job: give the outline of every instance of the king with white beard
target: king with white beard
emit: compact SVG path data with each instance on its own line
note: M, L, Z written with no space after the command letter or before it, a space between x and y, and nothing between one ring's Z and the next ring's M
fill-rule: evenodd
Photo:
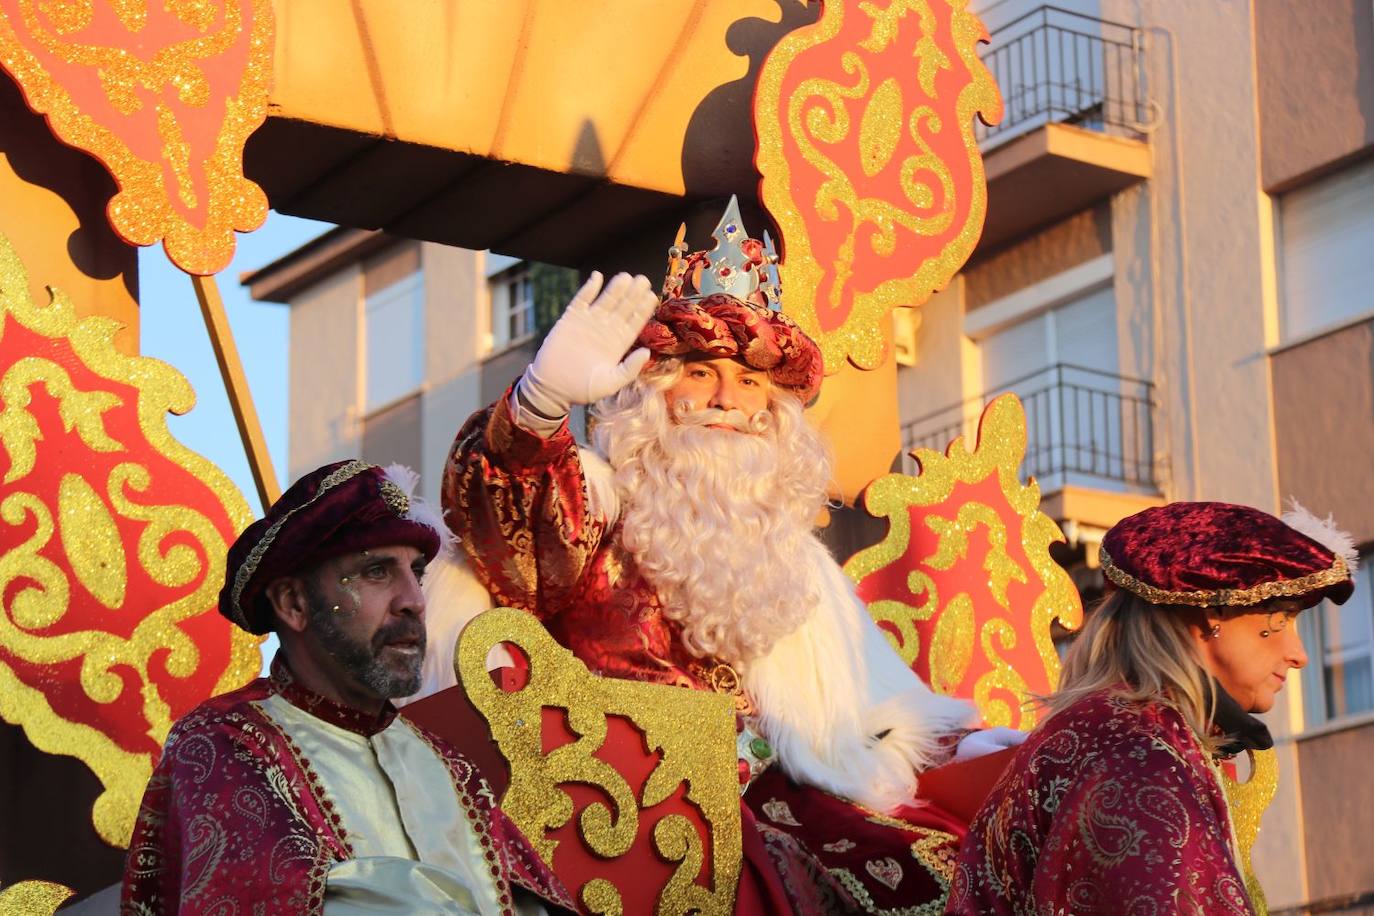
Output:
M974 717L967 704L933 694L889 646L839 566L813 532L831 474L826 448L802 415L819 390L822 368L818 347L778 307L770 253L744 234L733 200L715 233L716 249L692 254L673 247L662 303L644 277L617 276L604 286L594 273L547 337L530 368L508 394L467 421L455 442L442 486L447 517L493 603L526 609L596 674L733 693L747 738L739 743L750 784L744 797L775 860L785 854L851 910L876 913L931 905L947 892L948 865L965 826L933 806L913 804L919 772L949 758L992 749L1012 736L980 733L958 742ZM453 639L434 638L439 629L456 634L454 602L430 589L431 644L442 659L452 659ZM593 404L595 449L578 449L565 419L573 404Z

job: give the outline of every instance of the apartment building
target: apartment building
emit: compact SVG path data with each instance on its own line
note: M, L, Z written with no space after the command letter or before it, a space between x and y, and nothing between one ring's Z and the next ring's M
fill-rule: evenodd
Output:
M1301 617L1311 662L1268 720L1278 740L1280 789L1263 822L1254 858L1274 911L1374 912L1374 864L1364 841L1374 824L1374 789L1362 766L1374 753L1374 269L1374 7L1366 0L1131 0L1090 0L1056 8L1003 0L980 5L992 40L982 53L1004 93L1005 118L979 135L989 182L988 218L981 246L958 279L899 326L899 393L905 445L941 448L956 434L973 434L982 404L1003 390L1019 393L1027 410L1030 439L1024 470L1040 480L1045 504L1070 539L1063 558L1088 599L1101 591L1095 551L1104 530L1125 515L1165 500L1226 499L1278 512L1289 495L1350 529L1364 551L1356 596L1343 608L1321 607Z
M290 310L289 428L288 465L291 479L330 461L357 455L377 464L400 462L420 471L423 496L437 503L443 464L455 433L472 413L495 400L531 361L538 338L578 286L575 271L433 243L390 237L380 232L338 227L241 279L255 299L284 303ZM584 424L579 410L572 427L580 431Z

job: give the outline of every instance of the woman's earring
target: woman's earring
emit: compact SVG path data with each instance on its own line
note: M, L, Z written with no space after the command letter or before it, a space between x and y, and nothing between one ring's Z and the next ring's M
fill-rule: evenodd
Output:
M340 605L335 605L330 609L334 613L340 613Z
M1208 634L1209 638L1215 639L1219 638L1221 630L1219 623L1213 625L1210 629Z
M1266 638L1271 634L1271 630L1267 628L1261 630L1259 634L1260 638Z

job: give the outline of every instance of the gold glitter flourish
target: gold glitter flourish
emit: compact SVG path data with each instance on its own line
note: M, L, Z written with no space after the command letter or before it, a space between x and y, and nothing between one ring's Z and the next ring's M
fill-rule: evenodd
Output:
M74 891L62 885L44 881L24 881L0 889L0 916L51 916L61 904L74 895Z
M755 97L754 121L758 138L756 161L762 176L761 199L779 227L786 257L779 268L789 299L789 312L821 348L827 374L837 372L846 358L861 368L875 369L885 357L881 321L894 306L921 306L934 291L944 287L970 256L980 235L986 209L986 180L972 122L979 113L991 124L1001 118L1002 102L996 84L975 50L986 31L965 0L867 0L858 4L825 3L819 22L793 31L782 39L764 62ZM889 160L896 131L904 131L919 152L903 161L900 174L901 199L866 198L854 184L859 176L849 174L811 140L833 145L848 138L850 116L846 103L869 97L859 131L860 167L870 178ZM944 241L937 253L916 260L907 276L891 276L866 291L853 287L852 265L861 236L879 257L897 256L896 225L919 235L940 236ZM802 81L785 101L781 86L793 67L807 67L806 52L833 41L841 32L847 10L866 16L873 23L868 36L840 55L841 66L852 82L846 86L818 77ZM937 39L933 2L949 7L949 41L967 78L954 98L936 99L935 75L953 64ZM885 79L870 91L868 60L882 55L914 56L916 83L904 97L898 84ZM832 264L822 264L815 253L810 227L815 221L835 222L842 204L849 212L850 226ZM927 136L941 133L948 125L959 131L969 183L962 188L953 180L950 165L931 150ZM797 201L783 131L806 164L826 177L814 201ZM815 302L823 294L832 308L849 307L839 327L822 334ZM926 217L913 212L931 209L937 201L931 188L915 178L920 172L932 174L941 187L941 209ZM916 39L908 49L898 43L902 19L916 12ZM955 194L968 194L967 218L953 227ZM831 278L828 289L820 290L827 272Z
M498 747L511 766L511 782L500 806L553 869L556 843L546 833L567 824L574 814L572 801L560 786L572 782L598 787L611 802L590 804L579 817L579 835L589 851L609 861L606 875L572 891L597 912L617 912L621 901L613 881L628 878L613 862L631 848L642 811L661 803L686 782L686 798L700 811L711 833L711 855L708 863L694 827L682 816L667 816L655 824L652 834L657 855L678 867L660 893L655 912L667 916L689 913L726 914L732 911L743 859L733 704L727 695L593 676L580 661L553 640L534 617L517 609L499 608L481 613L461 634L454 667L470 699L489 724ZM639 799L619 772L593 755L606 738L608 716L626 717L643 733L646 749L662 754ZM499 643L513 643L529 658L529 681L522 690L506 694L485 672L489 651ZM540 724L544 707L564 709L575 740L544 755Z
M1070 630L1082 623L1082 603L1069 575L1050 557L1049 545L1064 538L1053 520L1040 510L1040 490L1035 480L1023 485L1017 477L1027 442L1024 410L1016 397L1008 393L988 404L979 423L975 449L966 449L960 436L942 454L923 448L914 453L921 467L920 475L889 474L873 482L864 493L864 505L870 514L888 520L888 534L881 542L854 555L844 569L862 590L866 579L895 564L907 571L906 582L913 597L925 592L925 601L902 602L887 595L869 605L876 620L894 622L903 639L897 650L908 664L915 665L922 655L915 625L929 627L933 637L927 655L933 688L948 693L964 680L976 646L990 666L973 685L974 700L986 721L1030 729L1037 715L1026 708L1013 724L1011 705L994 694L1002 690L1023 701L1029 691L1048 692L1057 683L1060 663L1049 632L1054 619ZM968 557L968 533L975 524L988 527L989 553L979 565L989 574L990 606L980 607L967 592L938 595L932 573L950 568L956 557ZM995 477L1005 505L998 507L984 502L951 503L957 485L975 485ZM912 555L912 509L927 509L926 524L941 537L932 556ZM1030 637L1041 666L1039 672L1016 670L1002 655ZM1006 589L1011 580L1032 585L1035 597L1010 601ZM1005 550L1010 538L1017 538L1030 570L1021 569Z
M208 518L188 506L145 504L138 494L153 492L151 475L134 457L113 467L105 481L91 481L80 453L72 453L72 473L62 477L59 517L35 494L14 488L0 503L0 520L9 528L34 526L24 543L10 543L0 557L0 592L12 596L0 617L0 648L30 665L47 666L80 659L80 684L92 703L109 703L121 696L130 672L136 677L151 738L161 743L170 725L170 705L148 677L154 655L173 678L188 678L200 665L201 651L178 624L198 614L212 613L224 576L226 537ZM180 372L155 359L121 354L112 343L119 322L103 316L80 318L64 293L53 288L49 304L39 307L28 300L28 277L10 242L0 235L0 327L18 326L43 337L64 341L74 360L100 379L137 390L137 427L148 448L199 481L216 499L236 532L252 518L245 500L221 470L177 441L167 427L167 413L185 414L194 403L194 393ZM91 815L97 834L113 847L125 846L152 766L151 753L130 753L97 728L58 716L43 691L23 682L0 660L0 717L22 728L35 749L79 758L103 783ZM33 430L22 431L29 401L16 395L21 384L42 385L61 402L61 419L92 451L125 451L126 445L111 438L101 419L120 401L108 392L77 392L67 372L46 361L20 358L0 386L5 402L0 438L12 457L32 456ZM127 638L94 628L47 635L43 631L68 613L71 585L62 569L38 553L56 536L63 543L76 579L104 603L121 597L112 610L136 610L143 615ZM134 553L141 568L157 583L181 587L200 577L196 588L157 608L132 604L139 596L127 593L128 568L127 543L109 541L116 516L146 522ZM260 671L259 640L230 627L228 656L211 692L218 693L245 684ZM164 550L162 545L174 533L180 542ZM6 483L23 482L26 471ZM89 531L68 530L85 524Z
M90 0L35 6L35 0L17 0L20 12L17 22L0 15L0 63L20 86L31 109L45 116L57 138L96 157L110 170L120 188L106 208L113 229L130 244L147 245L163 240L170 260L189 273L212 275L230 264L235 246L234 231L249 232L264 223L269 205L261 188L243 175L242 159L245 140L265 121L275 38L272 0L163 0L167 11L202 34L156 49L132 49L146 21L148 0L117 0L113 4L130 47L82 43L65 37L90 22ZM211 111L210 86L204 68L242 39L249 43L245 64L232 93L226 96L213 147L193 160L181 120ZM21 39L20 31L60 62L96 71L114 118L98 118L84 108ZM143 108L145 98L174 98L183 107L181 116L158 110L151 124L163 141L161 160L143 160L115 125ZM202 170L205 200L193 190L189 180L195 169ZM218 29L209 29L220 11L223 19ZM168 188L168 172L177 190ZM54 27L44 25L44 11ZM245 40L245 18L251 19Z

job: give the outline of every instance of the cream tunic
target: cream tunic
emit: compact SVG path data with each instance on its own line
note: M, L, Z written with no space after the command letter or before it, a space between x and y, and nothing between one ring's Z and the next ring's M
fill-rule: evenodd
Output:
M325 905L326 916L347 916L354 913L401 913L500 914L495 884L486 865L479 842L460 805L445 763L401 717L369 738L319 719L276 694L262 701L261 706L302 751L339 816L356 859L336 865L327 878ZM544 912L536 904L521 912Z

